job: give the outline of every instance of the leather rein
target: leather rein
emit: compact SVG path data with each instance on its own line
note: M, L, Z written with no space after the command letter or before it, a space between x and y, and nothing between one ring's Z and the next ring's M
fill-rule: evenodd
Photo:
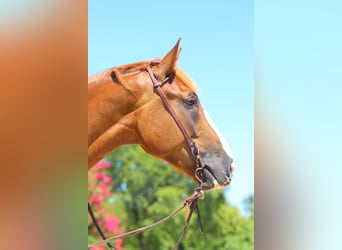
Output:
M200 184L200 185L191 196L184 200L183 204L174 211L169 215L162 219L148 226L143 227L117 236L111 237L107 239L104 234L99 225L95 217L89 202L88 203L88 211L96 228L103 240L94 243L88 244L88 248L95 246L106 244L112 250L116 250L111 243L111 241L137 234L150 229L159 225L172 217L182 210L184 207L189 206L190 210L187 220L182 233L173 249L176 249L182 240L187 230L193 211L197 211L199 223L201 231L203 232L198 206L197 202L198 198L204 199L204 193L202 189L204 175L203 174L204 164L201 158L199 149L197 143L190 137L183 124L168 101L166 97L161 88L166 82L172 83L172 79L169 75L161 82L158 81L153 72L151 67L159 64L159 61L152 61L145 69L149 75L153 84L154 91L158 94L162 101L167 111L168 111L178 127L187 143L190 149L196 165L194 172L196 178Z

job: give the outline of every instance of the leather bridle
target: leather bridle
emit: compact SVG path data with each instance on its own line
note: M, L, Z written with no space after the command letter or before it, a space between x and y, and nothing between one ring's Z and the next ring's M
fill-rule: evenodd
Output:
M116 239L126 237L132 235L136 233L140 233L158 225L170 218L177 213L186 206L190 205L190 212L188 218L184 227L183 232L176 245L174 248L175 249L183 238L188 226L193 211L197 211L201 230L203 230L201 224L197 202L198 197L204 199L204 194L202 190L202 187L204 183L204 177L203 170L205 166L201 158L199 148L196 142L190 137L183 124L177 115L167 99L161 88L166 82L172 83L173 78L171 76L167 76L163 81L159 82L153 72L151 67L154 66L159 65L160 62L156 61L151 61L149 66L145 68L152 81L154 90L161 99L166 109L170 114L179 129L183 135L186 142L190 149L192 155L196 164L194 172L195 178L199 181L200 185L195 191L193 195L188 198L184 201L183 205L178 208L172 213L164 219L151 225L116 237L112 237L111 239L107 239L98 224L91 207L88 201L88 211L91 217L93 222L102 238L104 243L106 243L110 249L115 250L113 246L109 241L110 240L116 238Z
M190 137L183 124L168 101L165 95L161 89L164 84L170 80L170 77L168 76L160 83L159 83L154 74L151 68L151 66L153 66L159 64L159 62L153 61L152 63L151 61L150 66L149 66L145 68L149 75L152 81L154 90L158 94L162 101L167 111L168 111L183 135L191 151L193 157L196 164L195 171L195 176L198 181L199 181L201 187L203 183L204 174L203 176L203 174L204 164L201 158L199 149L197 143Z

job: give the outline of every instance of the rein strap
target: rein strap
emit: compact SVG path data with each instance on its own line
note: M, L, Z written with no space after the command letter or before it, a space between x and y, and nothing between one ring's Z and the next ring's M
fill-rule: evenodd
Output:
M150 225L139 228L132 231L115 236L108 238L104 238L103 240L95 242L95 243L88 244L88 248L106 244L111 244L110 242L114 240L125 238L133 235L138 234L151 229L165 222L169 219L174 216L187 206L191 207L190 208L190 212L187 219L182 233L176 244L173 249L176 249L180 243L184 236L187 230L193 211L196 210L196 212L198 212L198 208L197 201L199 198L204 199L204 195L203 191L198 191L196 190L191 196L184 200L183 204L181 205L175 210L170 214L162 219ZM203 232L202 225L200 224L201 231Z

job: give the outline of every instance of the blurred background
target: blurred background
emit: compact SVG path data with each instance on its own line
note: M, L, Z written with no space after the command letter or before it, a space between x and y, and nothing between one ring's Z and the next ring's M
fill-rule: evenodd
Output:
M255 225L255 249L341 249L342 245L339 232L342 219L340 209L342 202L340 177L342 173L341 148L342 135L341 131L342 123L341 109L342 77L340 72L342 51L342 31L340 27L342 5L340 1L329 0L325 2L315 1L258 1L254 2L254 33L255 101Z
M100 162L89 172L88 183L88 190L89 200L102 227L109 236L115 235L133 230L139 227L149 225L167 216L179 206L190 196L198 185L187 177L177 172L165 162L148 155L139 147L135 145L121 147L113 152ZM188 231L180 245L179 249L231 249L253 249L254 241L254 196L250 195L243 200L244 210L243 216L238 208L229 204L226 199L223 192L214 191L206 193L205 199L199 201L199 209L205 234L200 232L197 214L193 215ZM138 235L115 241L115 249L172 249L175 245L182 232L187 214L186 210L157 227ZM99 240L98 234L90 218L88 220L89 242L95 242ZM93 247L90 249L106 249L102 247Z

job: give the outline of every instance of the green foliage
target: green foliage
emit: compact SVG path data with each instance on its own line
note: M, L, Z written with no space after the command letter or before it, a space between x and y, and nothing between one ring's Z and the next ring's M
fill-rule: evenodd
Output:
M246 199L245 197L244 203L245 209L254 219L254 195L250 194L252 195L249 195Z
M171 167L166 163L147 154L135 145L122 147L111 153L106 159L111 162L110 174L113 181L114 202L104 206L110 209L121 221L121 231L129 231L150 224L166 216L176 209L186 198L192 194L197 184ZM254 209L250 210L251 216L242 216L237 208L228 204L221 189L206 193L205 199L198 202L205 233L200 232L196 214L194 214L188 230L179 248L185 250L217 249L234 250L254 250ZM124 239L123 249L134 250L138 249L147 250L172 249L183 229L187 212L183 211L165 223L149 231ZM249 208L253 207L254 198L249 198Z

